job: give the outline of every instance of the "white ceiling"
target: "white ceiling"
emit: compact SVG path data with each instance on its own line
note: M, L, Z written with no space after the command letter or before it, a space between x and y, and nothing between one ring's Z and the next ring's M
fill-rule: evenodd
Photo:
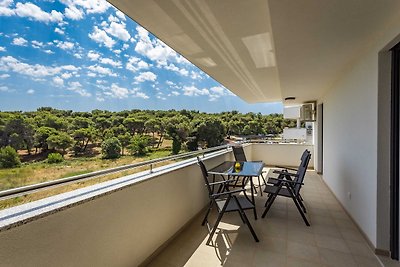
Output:
M331 86L362 53L389 23L400 16L400 1L394 0L269 0L110 0L108 1L227 88L249 103L282 101L285 97L296 96L296 102L316 100Z

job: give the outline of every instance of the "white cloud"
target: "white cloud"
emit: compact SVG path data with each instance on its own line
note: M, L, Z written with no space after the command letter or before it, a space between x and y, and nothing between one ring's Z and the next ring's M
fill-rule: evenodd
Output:
M117 49L118 50L113 50L114 53L119 54L122 52L121 50Z
M76 81L74 82L70 82L69 81L67 90L73 91L77 93L82 96L86 97L90 97L91 95L90 93L83 89L81 83L80 83Z
M124 44L122 48L124 50L128 49L129 48L129 44Z
M43 42L38 42L40 41L33 40L32 42L31 40L32 46L33 47L38 49L42 47L43 47L44 43L43 45Z
M149 96L142 92L137 92L133 95L136 97L142 98L145 99L149 99Z
M176 91L172 91L171 94L175 96L179 96L180 94L180 93Z
M58 86L63 86L64 84L64 80L59 77L54 77L53 79L53 83Z
M173 71L178 73L183 76L188 76L189 72L185 69L183 68L179 68L172 63L168 65L166 65L165 64L164 69Z
M129 91L127 88L121 87L114 83L111 86L109 94L111 97L121 99L126 98L128 97L130 92Z
M99 59L100 58L100 54L96 53L96 52L92 50L88 52L87 56L90 60L95 61Z
M0 16L11 16L15 15L15 11L8 7L13 3L13 0L3 0L1 1L0 2Z
M91 39L98 43L102 44L109 48L112 48L115 43L115 42L110 36L109 37L105 31L100 29L96 26L94 26L93 32L88 35Z
M17 3L14 11L17 16L30 18L37 21L46 22L44 23L53 22L60 22L63 20L63 16L60 12L53 10L49 13L48 13L44 11L39 7L34 4L27 2L29 3Z
M123 12L122 12L118 10L116 12L117 17L121 18L120 19L125 21L126 19L126 18Z
M141 73L137 76L134 78L136 82L153 81L154 83L155 79L156 81L157 75L151 72L143 72Z
M80 69L72 65L54 66L56 67L50 66L46 66L38 64L32 65L22 62L18 60L11 56L7 56L3 57L0 57L0 71L12 71L20 74L29 76L37 78L40 78L48 76L54 76L58 74L63 70L76 71Z
M103 67L97 65L91 66L90 66L86 68L93 72L103 75L107 75L116 77L117 75L114 73L113 73L111 69Z
M126 42L127 41L131 38L130 34L129 33L125 28L125 26L124 24L120 24L116 22L112 21L109 27L109 28L106 29L106 32L115 37Z
M65 7L64 15L68 18L74 20L78 20L83 19L84 15L84 14L83 10L78 8L74 5L71 5L66 8Z
M6 86L0 86L0 92L9 92L10 91L8 87Z
M27 40L21 37L16 37L18 38L14 38L12 44L19 46L26 46L28 42Z
M73 56L79 59L82 59L83 58L81 54L77 53L76 52Z
M54 32L59 34L63 35L66 33L64 31L57 27L56 27L54 31Z
M68 79L72 77L72 74L70 73L63 73L61 76L62 79Z
M161 65L166 65L168 60L176 61L178 54L173 50L167 46L162 42L158 40L151 41L147 30L138 25L136 29L138 33L138 41L135 47L135 51L144 56L145 56Z
M44 50L43 52L47 53L48 54L53 54L55 53L51 50Z
M105 64L111 65L111 66L115 67L119 67L123 64L119 61L115 61L109 58L101 58L100 61L100 63Z
M5 52L6 50L6 48L1 46L0 47L0 52Z
M203 77L200 72L192 71L191 72L190 77L195 80L199 80L203 79Z
M148 63L144 61L139 58L135 57L130 57L126 65L126 69L131 71L134 72L135 72L141 69L147 69L150 67Z
M61 2L70 8L72 6L79 6L85 9L85 10L87 14L98 13L104 13L111 5L105 0L61 0Z
M28 94L33 94L36 92L34 91L36 90L30 89L25 92Z
M184 95L189 96L201 96L208 95L210 94L209 90L204 88L205 89L198 89L197 87L193 86L184 86L183 89Z
M70 50L74 48L74 43L66 41L61 41L55 40L57 41L53 41L55 42L57 47L63 50Z
M1 74L0 77L0 79L5 79L10 77L10 75L8 74Z

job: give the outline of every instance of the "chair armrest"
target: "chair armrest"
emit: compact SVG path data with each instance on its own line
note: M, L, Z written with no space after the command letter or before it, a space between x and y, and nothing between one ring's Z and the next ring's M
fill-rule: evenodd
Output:
M284 169L288 170L297 171L297 169L283 166L274 166L277 168Z
M269 178L272 179L286 183L297 184L305 185L303 184L305 183L296 182L298 181L284 179L278 178Z
M298 177L298 174L292 173L286 172L288 171L282 171L274 170L273 173L279 174L292 176L297 177Z
M239 190L227 191L220 193L212 194L211 197L214 198L225 195L229 195L242 192L246 190L244 189L237 189Z

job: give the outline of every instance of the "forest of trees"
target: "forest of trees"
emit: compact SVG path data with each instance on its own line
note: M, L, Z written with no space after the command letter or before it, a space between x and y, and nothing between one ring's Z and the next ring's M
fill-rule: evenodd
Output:
M127 110L116 112L97 110L90 112L75 112L71 110L59 110L48 107L44 107L32 112L0 112L0 149L13 147L16 151L26 150L28 154L37 154L51 151L58 152L63 156L67 153L78 155L86 152L89 147L102 147L103 151L112 148L117 150L116 158L123 153L140 154L145 153L147 147L159 148L165 138L172 139L172 153L176 154L182 149L195 150L199 147L212 147L222 144L225 138L234 135L248 135L269 134L276 135L282 133L283 127L295 127L295 121L283 119L282 114L273 114L265 115L252 113L242 114L236 111L216 113L212 114L186 110L177 111L173 110L164 111L142 110Z

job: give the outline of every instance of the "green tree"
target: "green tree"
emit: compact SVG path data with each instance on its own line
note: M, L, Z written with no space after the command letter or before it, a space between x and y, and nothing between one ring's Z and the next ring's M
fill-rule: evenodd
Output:
M146 154L147 150L147 146L149 145L150 139L149 141L149 136L143 135L137 135L133 136L131 143L129 146L130 153L133 155L133 154L141 156Z
M101 146L102 150L102 154L104 159L112 159L119 158L121 155L121 145L119 141L116 137L112 137L112 138L107 139L103 142Z
M81 152L85 152L89 142L93 141L96 135L95 129L91 127L89 128L82 128L78 129L73 132L73 137L75 141L74 148L75 154L77 154Z
M73 144L73 140L72 139L68 134L63 132L59 132L59 133L49 136L46 141L47 141L48 144L50 149L58 149L62 150L62 157L64 157L67 148L68 149Z
M19 167L21 164L21 162L18 154L15 149L10 146L7 146L3 148L0 148L0 168L10 168Z
M212 147L220 145L223 141L225 136L225 130L223 124L219 119L211 118L207 119L200 124L197 129L197 136L198 140L204 141L207 143L207 147Z
M117 137L120 142L122 150L122 155L124 155L124 151L126 147L127 147L131 144L132 140L132 136L127 132L126 133L118 135L118 137Z
M35 134L34 136L35 142L35 146L42 149L42 151L44 151L48 150L48 147L47 138L51 136L51 135L55 135L58 133L56 129L44 126L37 129Z

